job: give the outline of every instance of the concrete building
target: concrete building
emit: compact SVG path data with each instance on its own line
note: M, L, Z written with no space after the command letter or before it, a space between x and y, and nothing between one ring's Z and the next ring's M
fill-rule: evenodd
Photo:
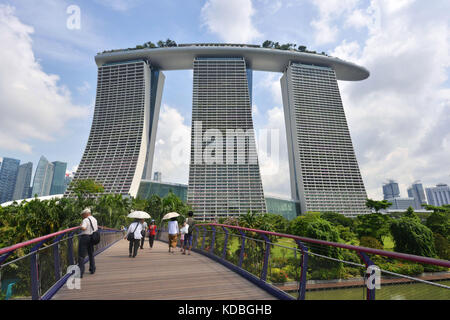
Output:
M414 209L419 210L423 209L422 205L426 205L427 201L425 196L425 192L422 183L418 182L414 182L407 190L409 198L413 198L414 200Z
M426 188L426 192L428 201L428 204L435 206L441 206L445 204L450 204L450 187L446 184L437 184L437 186L436 187Z
M2 163L0 171L0 203L6 202L12 200L14 192L18 171L19 170L20 160L4 157Z
M28 162L19 166L13 196L12 200L26 199L30 195L32 171L33 166L32 162Z
M353 216L370 212L365 203L367 196L353 147L340 95L335 72L332 68L298 63L290 63L281 80L288 147L292 198L300 201L301 213L312 212L329 211L342 213L348 216Z
M415 208L415 199L413 198L408 198L396 197L398 198L386 199L387 201L392 203L392 205L387 209L390 210L405 210L409 208L410 207Z
M116 50L98 54L95 58L98 68L97 95L93 122L87 145L74 179L93 179L105 186L105 193L110 193L136 196L141 179L150 180L158 116L164 78L162 70L194 69L191 160L189 175L188 201L194 209L196 215L208 218L240 214L250 211L266 212L266 210L256 151L251 110L252 92L252 70L284 73L282 84L287 125L292 191L294 199L299 201L302 212L331 210L350 215L369 213L365 206L366 194L355 156L340 98L337 80L354 81L365 80L370 73L364 68L337 58L291 50L279 50L239 44L188 44L173 47L132 50ZM325 155L326 165L319 155ZM228 139L231 130L232 138Z
M251 70L247 68L244 58L220 57L199 57L194 60L194 77L192 123L191 132L191 153L189 175L188 202L192 205L194 211L199 218L220 217L225 217L253 212L266 212L264 197L257 156L252 117L249 84L251 84Z

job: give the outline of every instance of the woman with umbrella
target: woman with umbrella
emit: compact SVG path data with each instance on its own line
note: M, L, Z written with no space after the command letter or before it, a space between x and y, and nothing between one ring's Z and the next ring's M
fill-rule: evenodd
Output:
M142 236L142 225L145 219L150 218L150 215L145 212L141 211L134 211L127 216L130 218L134 218L134 222L132 222L128 228L127 233L124 239L127 239L129 242L129 257L136 257Z
M171 219L168 223L168 228L169 254L171 251L174 255L176 246L178 233L179 233L179 229L177 221L177 216L178 218L179 214L175 212L173 212L166 214L163 218L163 220L166 220ZM172 252L171 248L173 248Z

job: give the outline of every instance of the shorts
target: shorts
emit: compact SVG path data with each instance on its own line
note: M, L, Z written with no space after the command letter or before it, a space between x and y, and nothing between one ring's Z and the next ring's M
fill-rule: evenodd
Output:
M192 247L193 234L185 234L184 242L184 246L187 247Z

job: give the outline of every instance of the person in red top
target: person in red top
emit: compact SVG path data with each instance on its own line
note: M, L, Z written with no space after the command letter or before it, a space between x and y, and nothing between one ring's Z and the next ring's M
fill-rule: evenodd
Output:
M148 228L149 232L149 240L150 250L153 246L153 244L156 234L156 229L157 229L155 224L155 220L151 220L151 222Z

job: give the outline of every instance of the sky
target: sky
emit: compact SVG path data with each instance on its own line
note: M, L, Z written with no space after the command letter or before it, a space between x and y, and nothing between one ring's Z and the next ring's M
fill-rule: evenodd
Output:
M41 155L52 161L66 161L69 171L76 170L88 138L95 102L97 68L94 58L97 53L105 50L134 47L138 44L170 38L178 43L234 43L261 44L266 40L298 44L364 66L372 73L367 80L356 82L338 81L351 136L368 197L382 199L382 184L391 178L399 183L402 196L407 196L406 188L416 180L421 180L425 187L450 182L450 45L450 2L446 0L226 0L70 0L0 0L0 156L20 159L22 163L30 161L36 166ZM290 198L289 171L280 81L281 73L255 72L253 76L253 118L257 139L263 187L266 194ZM162 171L162 181L184 183L188 180L190 136L192 101L192 70L164 71L166 76L157 135L153 171ZM279 157L264 157L261 146L265 130L278 133ZM188 148L179 149L181 142Z

